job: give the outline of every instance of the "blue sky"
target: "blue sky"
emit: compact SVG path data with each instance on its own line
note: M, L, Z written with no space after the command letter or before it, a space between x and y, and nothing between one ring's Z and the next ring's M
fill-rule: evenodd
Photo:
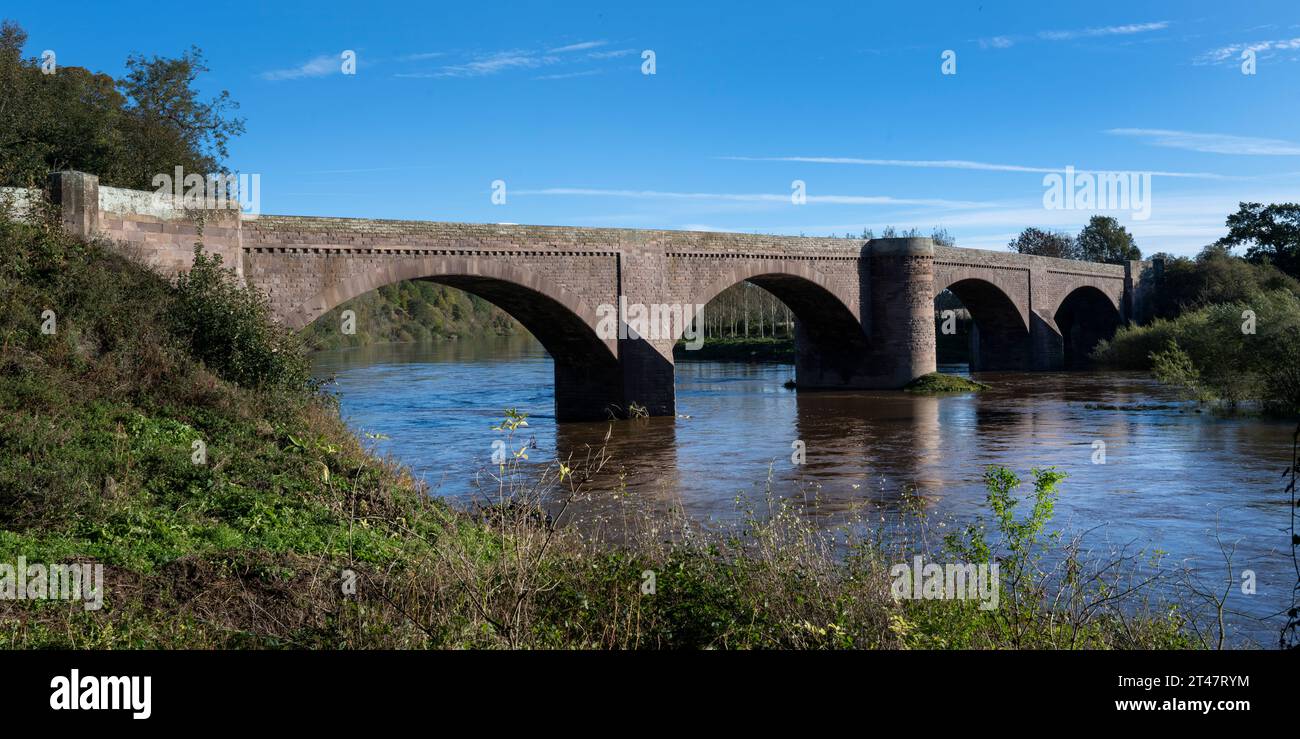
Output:
M261 209L264 213L710 230L821 235L895 227L946 227L962 246L1001 249L1025 225L1076 231L1092 212L1044 208L1044 169L1153 172L1149 220L1114 211L1146 252L1192 253L1224 233L1223 221L1239 200L1300 201L1300 5L1279 1L1248 4L1213 2L1042 3L569 3L430 3L398 8L371 3L274 3L253 10L195 11L152 3L31 3L2 11L29 31L28 56L52 48L59 62L119 74L128 53L176 55L192 44L202 48L213 71L201 82L205 90L229 89L249 129L231 148L230 167L261 176ZM356 75L341 73L342 51L356 52ZM807 203L791 203L792 181L806 182ZM506 204L491 203L493 180L506 182ZM1255 75L1243 74L1241 52L1254 51ZM944 51L956 54L956 74L942 74ZM654 51L655 75L642 74L644 50Z

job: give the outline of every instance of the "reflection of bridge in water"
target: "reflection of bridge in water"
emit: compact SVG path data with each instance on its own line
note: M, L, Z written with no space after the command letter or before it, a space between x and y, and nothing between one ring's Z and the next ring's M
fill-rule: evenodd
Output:
M796 382L801 389L890 389L935 370L934 297L947 288L959 297L974 319L972 365L979 370L1049 370L1069 366L1123 321L1138 317L1150 286L1140 262L1112 265L936 246L927 238L857 240L722 233L504 225L283 216L239 217L238 213L205 213L201 229L185 211L159 207L152 194L101 187L96 176L62 171L51 176L52 191L69 229L80 234L102 234L120 243L125 254L168 272L187 267L196 238L268 296L276 317L298 329L349 299L400 280L425 279L460 288L494 303L526 326L553 357L557 419L601 419L639 405L655 416L675 413L673 345L684 327L620 339L600 329L603 310L619 304L701 306L732 285L748 280L776 295L796 316Z

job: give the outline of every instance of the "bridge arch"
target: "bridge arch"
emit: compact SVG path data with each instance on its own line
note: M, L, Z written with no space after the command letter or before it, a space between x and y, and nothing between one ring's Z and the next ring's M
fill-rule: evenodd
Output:
M975 277L963 277L948 284L936 283L936 297L946 289L957 297L970 314L972 319L970 359L971 371L1029 370L1032 360L1032 346L1029 327L1020 307L1001 287L987 280Z
M439 257L407 261L365 271L335 282L290 311L284 322L294 330L303 328L338 305L386 285L409 280L425 280L461 289L493 304L520 322L544 347L554 360L556 409L557 420L600 420L621 412L623 389L616 337L601 339L596 332L597 313L585 302L558 285L509 264L472 258Z
M754 260L731 269L696 292L692 302L697 305L706 305L725 290L743 282L749 282L769 292L784 304L795 317L796 383L802 389L851 386L862 381L871 369L863 367L869 355L870 343L862 322L858 299L847 295L823 274L806 262L793 262L785 260Z
M1064 296L1054 312L1053 318L1062 339L1064 369L1077 369L1090 365L1089 355L1100 341L1112 337L1121 323L1122 316L1121 307L1116 298L1091 285L1083 285L1073 289Z

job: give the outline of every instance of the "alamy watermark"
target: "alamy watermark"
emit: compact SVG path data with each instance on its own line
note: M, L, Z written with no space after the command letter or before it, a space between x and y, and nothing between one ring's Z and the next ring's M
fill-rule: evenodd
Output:
M189 210L238 210L246 217L253 218L260 214L260 174L236 173L219 173L213 174L185 173L183 166L176 166L173 174L161 173L154 176L151 183L154 188L154 203L160 208L177 207Z
M916 555L912 564L900 563L891 567L889 575L893 578L891 596L899 600L978 600L980 610L995 610L998 606L1000 589L999 564L925 563L922 555Z
M52 600L83 601L85 610L99 610L103 604L103 565L86 563L72 564L54 564L28 563L24 556L18 556L16 564L0 563L0 600Z
M596 333L601 340L621 339L675 340L679 337L685 340L685 349L697 350L703 346L703 304L657 304L629 303L626 296L620 296L618 307L611 304L600 304L596 310L598 318Z
M1118 171L1076 171L1073 166L1067 166L1062 173L1050 173L1044 176L1042 183L1045 188L1042 202L1046 210L1130 211L1132 219L1141 221L1149 219L1151 214L1152 172Z

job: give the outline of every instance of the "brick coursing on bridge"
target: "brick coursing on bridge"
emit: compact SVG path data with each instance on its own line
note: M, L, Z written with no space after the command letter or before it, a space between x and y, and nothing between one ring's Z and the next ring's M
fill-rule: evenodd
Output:
M539 338L556 360L557 417L594 419L640 406L652 414L675 413L672 347L677 336L622 338L596 335L602 307L620 303L703 305L729 286L748 279L777 295L797 316L796 382L803 388L896 387L935 368L933 298L947 288L961 296L980 330L986 368L1055 369L1070 355L1070 341L1085 335L1076 324L1109 310L1111 322L1139 317L1149 285L1143 282L1144 263L1108 265L940 246L921 238L858 240L730 233L285 216L242 218L233 212L194 214L161 206L151 194L100 187L94 175L64 172L51 175L51 190L69 230L106 236L130 257L170 275L188 268L197 239L268 297L276 318L298 329L343 302L384 285L407 279L429 279L473 291L507 310ZM1064 316L1073 322L1063 330L1057 323Z

